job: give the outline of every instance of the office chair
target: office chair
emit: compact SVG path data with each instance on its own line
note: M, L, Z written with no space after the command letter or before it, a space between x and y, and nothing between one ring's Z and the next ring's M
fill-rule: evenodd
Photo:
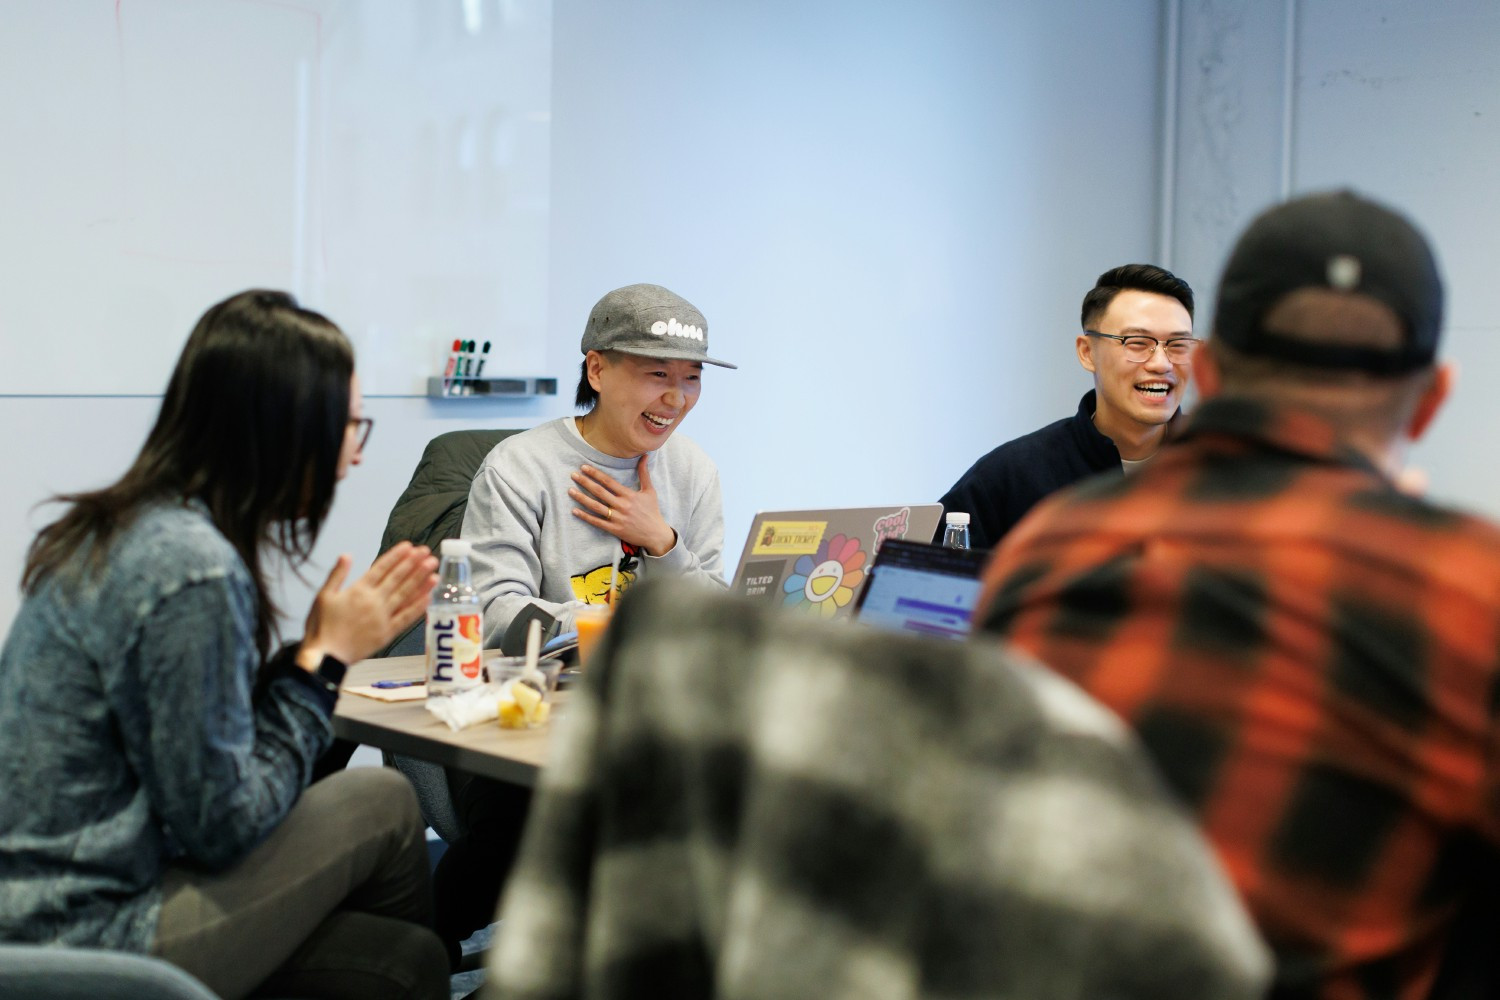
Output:
M215 995L188 973L160 959L145 955L97 949L16 944L0 944L0 997L30 1000L218 1000Z
M519 431L480 429L445 432L431 440L424 450L409 483L393 507L381 539L381 553L404 539L437 550L442 539L457 537L462 526L470 485L482 462L499 441ZM412 782L425 821L444 840L451 843L463 833L462 823L453 807L443 766L387 752L384 761L398 769ZM408 655L422 653L425 646L425 620L420 618L376 656Z

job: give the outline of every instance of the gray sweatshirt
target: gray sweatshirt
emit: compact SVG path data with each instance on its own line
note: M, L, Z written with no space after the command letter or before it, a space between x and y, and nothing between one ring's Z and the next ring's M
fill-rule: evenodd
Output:
M615 458L587 445L571 417L564 417L502 440L486 458L472 483L460 536L473 543L473 581L484 607L486 647L496 647L512 619L530 602L560 618L564 631L573 629L573 610L585 603L604 603L615 553L634 568L620 572L616 589L624 590L640 575L672 573L724 585L722 555L724 536L721 490L716 466L699 446L678 432L647 459L663 517L679 535L675 547L658 557L626 553L619 539L576 518L568 489L574 485L570 477L585 462L602 470L627 487L639 488L636 458Z

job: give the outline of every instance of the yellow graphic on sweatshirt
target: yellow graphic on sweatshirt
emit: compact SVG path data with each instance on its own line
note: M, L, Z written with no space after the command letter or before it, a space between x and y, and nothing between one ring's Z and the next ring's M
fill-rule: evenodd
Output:
M611 564L606 563L584 574L571 577L570 582L574 593L577 599L588 604L603 604L610 603L607 599L612 568ZM637 575L634 571L622 569L618 572L615 597L617 599L626 591Z

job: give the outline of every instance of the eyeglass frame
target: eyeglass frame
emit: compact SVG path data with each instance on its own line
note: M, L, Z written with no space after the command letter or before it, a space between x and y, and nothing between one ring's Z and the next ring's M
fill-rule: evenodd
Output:
M374 420L370 416L356 418L352 417L348 418L347 425L354 427L357 437L357 450L362 452L366 446L373 430Z
M1202 342L1201 338L1189 336L1173 337L1165 340L1141 334L1121 335L1112 335L1093 330L1084 329L1084 334L1118 341L1124 350L1126 340L1134 340L1151 341L1152 347L1144 358L1134 359L1126 355L1126 360L1132 363L1145 364L1155 355L1160 348L1170 363L1179 364L1186 362ZM1172 344L1185 344L1189 345L1185 354L1180 358L1173 358L1169 349Z

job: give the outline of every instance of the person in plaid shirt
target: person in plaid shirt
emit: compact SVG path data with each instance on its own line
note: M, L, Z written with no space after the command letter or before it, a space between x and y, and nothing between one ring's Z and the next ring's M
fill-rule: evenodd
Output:
M1183 436L1137 476L1093 479L1052 498L1019 525L989 565L977 623L1077 682L1133 725L1174 790L1194 811L1276 955L1275 998L1417 998L1429 996L1459 908L1500 839L1500 787L1494 769L1500 666L1500 529L1408 494L1400 484L1405 446L1425 432L1451 386L1451 370L1436 361L1444 293L1431 249L1409 220L1349 191L1301 197L1264 213L1241 236L1222 277L1212 338L1196 351L1193 373L1204 401Z
M812 621L742 596L714 593L680 576L659 576L629 590L560 718L487 962L486 1000L1262 1000L1271 959L1221 867L1125 725L1070 683L998 648Z

